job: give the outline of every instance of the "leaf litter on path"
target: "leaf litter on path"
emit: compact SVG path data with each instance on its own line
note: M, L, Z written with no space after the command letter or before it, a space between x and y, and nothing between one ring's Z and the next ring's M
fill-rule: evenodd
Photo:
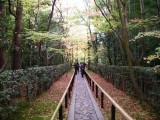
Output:
M53 83L50 88L35 99L28 104L30 105L26 108L21 110L17 115L13 116L13 120L45 120L50 120L50 119L56 108L66 88L70 80L73 73L73 70L72 70L67 73L66 73Z
M104 79L97 74L91 71L88 71L88 72L95 81L111 96L125 111L135 119L138 120L156 120L156 115L152 107L148 105L148 104L144 102L141 105L140 103L137 99L128 95L124 92L116 88L110 83L109 83ZM111 103L105 98L104 102L105 108L106 109L101 109L103 113L106 118L110 118L111 116ZM124 119L116 109L116 114L117 120L124 120ZM99 99L98 97L97 101L99 104L100 107L100 91L99 93Z

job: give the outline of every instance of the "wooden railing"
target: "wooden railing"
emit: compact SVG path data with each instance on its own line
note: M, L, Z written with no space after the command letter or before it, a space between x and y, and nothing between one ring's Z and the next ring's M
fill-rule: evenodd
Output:
M98 98L98 93L100 89L101 95L101 108L104 108L104 97L108 97L106 98L112 103L111 110L111 120L115 120L115 113L116 109L119 111L124 118L124 119L129 120L133 120L133 118L126 113L123 109L123 108L120 107L107 93L100 87L96 81L92 79L90 75L85 71L85 75L89 84L92 89L93 92L96 91L96 98Z
M75 73L74 73L71 78L71 80L70 80L68 85L62 97L61 98L60 102L58 104L54 113L51 118L51 120L54 120L55 119L58 112L59 112L59 120L63 120L63 107L62 103L65 99L65 108L69 107L68 106L68 98L72 97L71 96L71 93L74 82L75 77Z

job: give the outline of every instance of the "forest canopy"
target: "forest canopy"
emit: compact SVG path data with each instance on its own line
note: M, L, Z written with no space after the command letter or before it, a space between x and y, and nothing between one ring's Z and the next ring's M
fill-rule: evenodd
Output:
M4 115L10 116L10 114L16 109L12 106L13 100L22 95L18 90L20 87L25 88L26 92L24 97L27 102L36 97L51 86L52 82L52 77L57 78L59 77L77 62L85 62L88 68L96 72L105 78L112 78L114 84L121 86L122 81L126 80L127 76L126 88L129 92L132 91L135 95L139 97L140 101L147 101L151 102L155 109L159 111L159 77L160 53L160 0L0 0L0 98L0 112L0 118Z

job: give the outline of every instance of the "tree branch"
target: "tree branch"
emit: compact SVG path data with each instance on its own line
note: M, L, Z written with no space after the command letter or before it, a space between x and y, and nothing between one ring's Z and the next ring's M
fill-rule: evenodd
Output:
M120 0L120 1L123 6L124 2L124 1Z
M160 16L160 4L159 0L156 0L157 13L158 16Z
M9 9L10 15L11 13L14 17L15 19L16 17L15 13L13 13L12 9L12 5L10 0L8 0Z
M56 5L55 3L56 10L57 9L59 12L61 17L61 21L64 21L64 16L63 18L62 12Z
M105 14L100 7L99 5L98 7L98 3L97 5L96 0L94 0L95 5L96 5L105 19L108 23L111 29L117 34L119 39L120 39L121 42L122 40L122 39L120 35L113 27Z
M108 5L103 1L105 0L102 0L103 3L107 8L110 14L111 14L111 10L110 10Z
M107 8L110 14L114 20L118 22L117 18L116 20L115 18L116 18L112 13L112 12L109 7L104 1L105 0L102 0L103 3ZM105 14L107 15L106 12Z
M47 31L49 31L50 27L53 14L54 8L56 1L57 0L53 0L52 3L52 8L51 12L49 16L49 20L47 28Z

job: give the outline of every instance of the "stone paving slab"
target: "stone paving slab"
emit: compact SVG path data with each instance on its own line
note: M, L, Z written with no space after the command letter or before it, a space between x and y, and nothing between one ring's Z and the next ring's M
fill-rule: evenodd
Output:
M68 120L104 120L104 119L99 108L87 84L86 79L81 77L80 73L78 73L75 78L75 85L73 93L73 95L72 99L69 113Z

